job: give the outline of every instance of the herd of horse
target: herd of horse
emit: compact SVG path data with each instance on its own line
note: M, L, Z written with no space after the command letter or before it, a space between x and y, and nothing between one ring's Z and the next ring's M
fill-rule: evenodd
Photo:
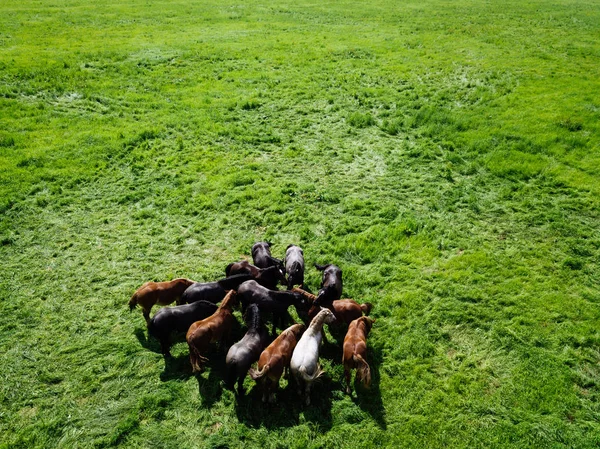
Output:
M356 368L356 381L369 388L371 380L370 368L366 360L367 336L374 322L368 315L372 307L370 303L360 304L351 299L342 299L342 270L334 264L314 265L322 274L322 280L318 294L312 294L304 283L305 264L303 250L295 245L288 245L284 260L271 256L271 242L256 242L251 249L253 264L246 261L231 263L225 269L226 277L217 281L201 283L182 278L166 282L146 282L134 293L129 302L130 311L139 305L146 320L149 334L159 341L163 355L169 358L173 335L185 332L193 372L201 372L207 360L206 354L213 343L224 345L231 341L231 332L236 322L233 309L240 305L247 330L242 339L230 346L226 356L225 386L233 390L237 381L237 394L244 395L243 383L247 373L261 387L263 402L274 402L281 378L285 373L296 386L306 405L310 405L310 391L313 384L323 373L319 361L320 344L325 337L323 326L332 324L348 326L344 340L342 360L347 394L351 394L351 370ZM293 324L286 328L291 318L288 309L292 305L304 324ZM168 305L175 302L177 306L160 308L150 319L151 308L156 304ZM272 316L272 330L269 336L266 316ZM278 284L286 286L287 290L278 290ZM283 331L277 336L277 327ZM251 367L257 361L256 368Z

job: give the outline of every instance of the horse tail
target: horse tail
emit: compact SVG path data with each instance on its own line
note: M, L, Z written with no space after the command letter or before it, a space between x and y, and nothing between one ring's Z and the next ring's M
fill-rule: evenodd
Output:
M306 367L303 364L298 370L298 372L301 378L306 382L313 382L324 374L324 372L321 368L319 364L314 374L310 375L312 374L307 373Z
M137 292L133 294L133 295L129 301L129 305L130 311L133 311L138 303L138 296Z
M365 315L369 315L369 314L373 307L371 303L364 303L359 305L364 314Z
M359 381L367 388L369 388L371 383L371 375L370 368L366 361L364 360L362 356L358 354L353 354L353 360L357 365L357 372L356 376Z
M253 380L257 381L259 380L266 375L270 368L270 364L266 364L260 371L255 370L254 368L250 368L248 372L248 373Z

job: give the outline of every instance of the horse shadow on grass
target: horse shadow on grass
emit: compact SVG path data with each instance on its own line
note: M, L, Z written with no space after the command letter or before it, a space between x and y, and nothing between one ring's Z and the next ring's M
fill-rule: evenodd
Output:
M159 342L156 339L149 337L148 332L146 327L143 328L139 327L134 330L135 335L142 347L153 352L157 353L161 353L161 350Z
M305 420L311 422L317 431L323 433L331 429L332 425L332 417L331 413L332 403L332 392L339 387L325 376L314 383L310 394L311 404L306 406L302 397L298 394L295 384L291 382L284 388L280 388L277 393L277 402L273 404L262 402L262 391L257 385L253 385L251 389L243 396L236 395L236 404L235 409L238 420L249 427L256 428L264 427L270 430L300 425L300 416L303 412Z
M378 346L369 348L366 361L369 363L371 372L371 385L369 389L366 389L361 385L353 380L353 388L352 401L356 404L364 411L368 413L375 421L381 429L386 430L387 426L385 418L385 410L381 396L380 385L380 372L379 368L383 358L381 348Z

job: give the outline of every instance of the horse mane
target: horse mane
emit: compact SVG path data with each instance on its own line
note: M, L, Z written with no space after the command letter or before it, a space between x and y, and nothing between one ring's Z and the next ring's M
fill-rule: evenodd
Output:
M227 278L216 281L219 285L221 287L225 290L237 290L240 284L248 280L254 279L253 275L246 273L234 275Z
M244 320L248 326L249 330L258 330L261 325L261 314L258 305L254 304L250 304L247 309L245 313Z
M233 308L235 304L236 293L234 290L230 290L226 295L222 301L219 307L219 309L229 309L229 310L233 309Z

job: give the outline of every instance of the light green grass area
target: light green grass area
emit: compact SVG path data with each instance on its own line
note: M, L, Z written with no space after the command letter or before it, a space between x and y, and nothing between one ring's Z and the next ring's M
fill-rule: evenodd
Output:
M597 448L600 441L600 2L571 0L489 2L470 0L292 2L172 1L5 0L0 7L0 448L71 448L114 447L165 448ZM173 346L174 361L165 364L156 341L149 339L140 310L130 313L126 301L143 282L184 276L204 282L219 279L228 263L248 256L252 243L271 239L275 256L282 257L289 242L304 247L308 285L316 291L321 278L312 263L335 263L344 270L344 296L373 304L374 327L368 341L373 387L344 396L340 336L321 349L326 378L314 388L313 405L305 408L292 389L282 389L277 406L263 405L251 379L246 378L247 399L239 400L221 386L224 352L215 349L206 373L192 375L185 342Z

